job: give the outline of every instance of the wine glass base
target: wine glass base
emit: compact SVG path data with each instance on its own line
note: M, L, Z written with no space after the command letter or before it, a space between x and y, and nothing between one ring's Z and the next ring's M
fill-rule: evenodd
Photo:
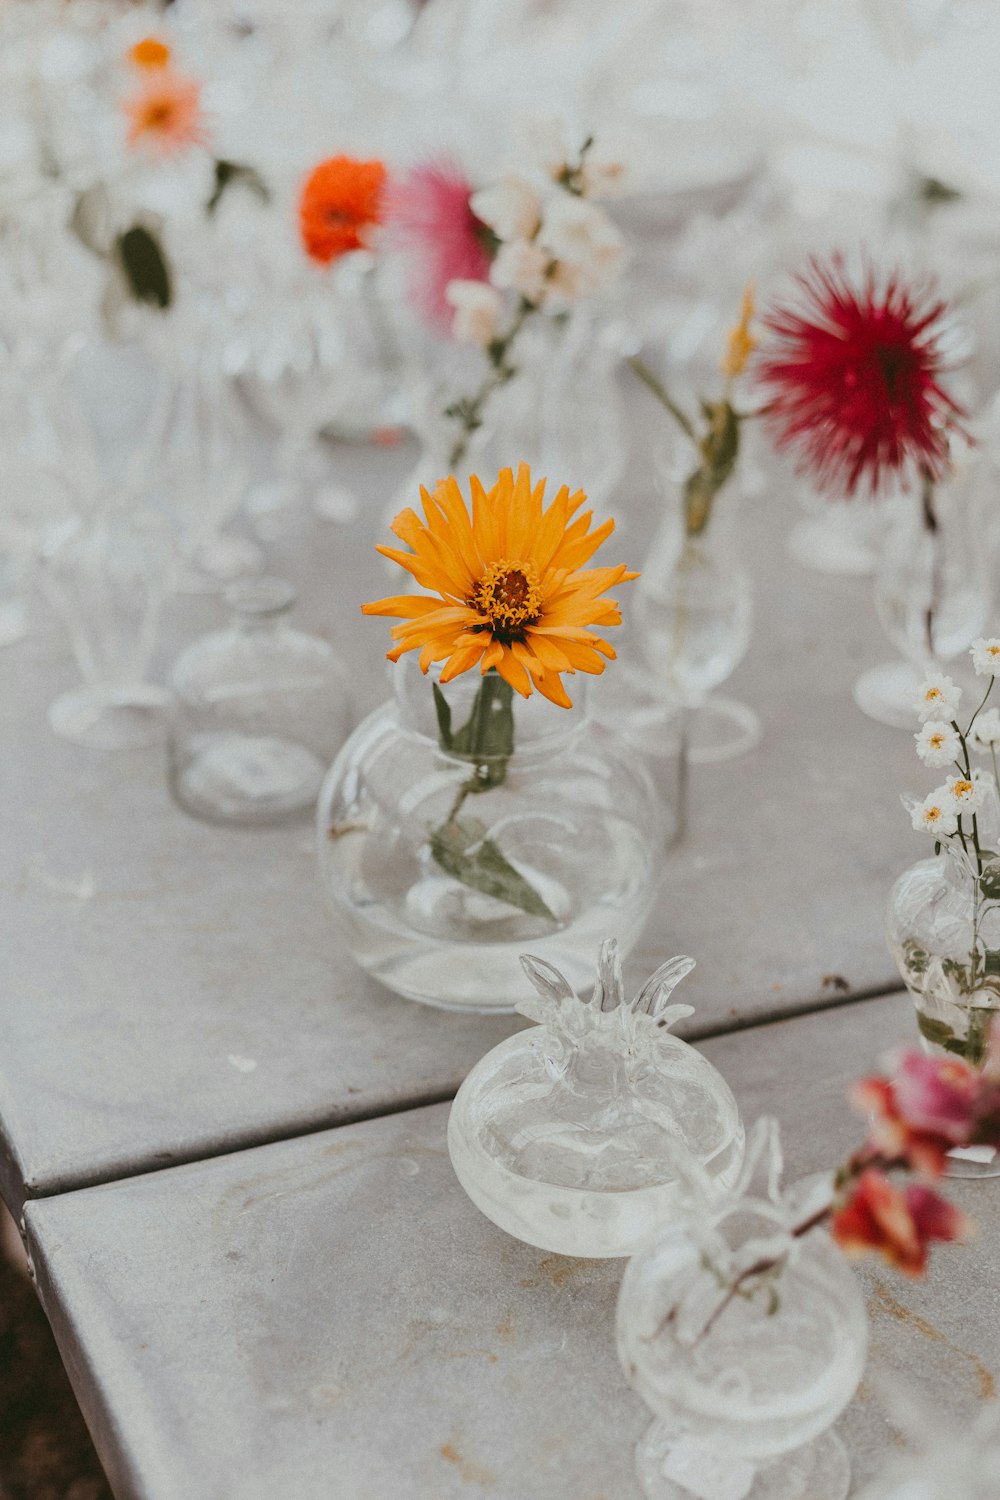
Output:
M805 567L830 575L849 576L869 576L874 574L877 561L876 551L851 524L837 525L834 517L827 519L818 517L797 521L789 534L786 544L788 553Z
M753 1466L723 1459L716 1469L718 1445L688 1447L663 1425L655 1422L636 1448L636 1469L646 1500L846 1500L850 1486L850 1461L841 1439L830 1430L808 1444L754 1470Z
M49 723L55 733L78 744L97 749L134 749L161 743L165 740L168 696L163 690L144 685L138 685L111 696L98 689L85 687L67 692L51 703L48 714Z
M0 605L0 647L12 645L25 638L29 631L27 609L24 600L17 598Z
M684 746L687 761L692 764L711 764L731 759L748 752L761 742L763 732L760 719L752 709L736 700L721 696L712 695L697 707L687 710L683 722Z
M915 733L918 726L917 701L925 673L922 669L911 663L901 660L869 669L860 675L853 686L852 695L857 706L872 719L892 727L909 729Z
M978 1147L958 1148L948 1153L946 1175L953 1178L974 1179L983 1179L1000 1177L1000 1153L990 1147Z
M185 574L180 583L179 593L191 595L205 595L221 593L231 583L260 574L264 569L265 555L262 547L250 538L233 535L220 535L207 543L197 552L192 566Z
M324 486L315 493L312 500L313 511L322 519L335 524L346 524L354 520L360 510L360 502L355 492L345 486L336 484L329 484Z

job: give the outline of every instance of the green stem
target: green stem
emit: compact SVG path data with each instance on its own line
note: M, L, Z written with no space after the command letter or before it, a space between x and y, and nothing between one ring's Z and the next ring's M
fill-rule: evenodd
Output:
M700 447L698 436L692 423L684 411L674 402L666 388L654 373L639 356L633 356L627 361L632 370L670 414L696 447Z
M536 304L522 300L514 319L506 333L493 341L487 350L492 368L472 397L449 410L446 415L457 415L462 428L449 453L448 466L452 469L461 462L466 453L471 435L481 425L483 411L494 392L512 379L517 368L507 362L507 357L529 315L537 311Z

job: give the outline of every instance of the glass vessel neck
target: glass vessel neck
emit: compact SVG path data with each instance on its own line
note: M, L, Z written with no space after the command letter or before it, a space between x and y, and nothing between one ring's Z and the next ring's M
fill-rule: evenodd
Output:
M484 676L476 667L442 686L440 682L440 665L434 665L426 675L420 671L415 658L404 658L392 668L393 691L399 722L407 732L441 747L441 734L438 707L442 700L447 705L453 732L460 730L470 719L485 683L489 683L501 699L509 699L514 721L514 750L519 753L528 751L546 753L557 751L573 739L588 722L586 676L576 673L564 682L573 700L573 706L567 710L552 703L535 690L527 699L510 689L494 671Z
M243 634L273 633L285 623L296 601L296 592L293 585L282 579L267 577L239 581L225 591L224 599L230 614L232 628Z

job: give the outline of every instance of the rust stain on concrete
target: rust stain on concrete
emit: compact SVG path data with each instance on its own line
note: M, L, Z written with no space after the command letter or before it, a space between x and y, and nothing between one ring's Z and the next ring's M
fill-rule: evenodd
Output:
M539 1271L549 1278L557 1288L561 1288L567 1280L574 1276L587 1266L588 1261L581 1259L572 1259L557 1255L547 1257L539 1263Z
M509 1316L495 1325L495 1331L500 1338L508 1343L514 1336L514 1328L512 1319Z
M942 1332L895 1297L889 1287L879 1278L874 1277L874 1293L869 1300L869 1311L871 1315L881 1312L911 1327L928 1341L939 1343L970 1365L975 1381L979 1398L984 1401L997 1399L996 1378L977 1356L955 1344Z
M492 1472L462 1454L453 1441L448 1441L440 1447L439 1451L442 1458L456 1467L462 1478L468 1483L477 1485L482 1488L490 1488L495 1482L495 1477Z

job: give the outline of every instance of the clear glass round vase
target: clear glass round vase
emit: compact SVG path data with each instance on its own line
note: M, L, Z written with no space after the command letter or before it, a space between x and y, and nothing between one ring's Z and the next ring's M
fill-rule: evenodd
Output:
M922 1044L929 1052L960 1057L976 1067L984 1061L990 1025L1000 1010L1000 864L977 857L975 851L952 839L944 843L939 854L912 864L894 883L887 906L886 929L888 945L914 1003ZM949 1174L961 1176L1000 1176L1000 1155L990 1147L974 1146L950 1152ZM991 796L983 825L982 846L996 853L998 825L996 798Z
M406 660L393 670L395 696L357 727L328 773L318 808L319 876L341 939L358 964L388 988L410 999L450 1010L508 1012L531 991L518 959L526 948L557 966L574 985L586 983L598 942L613 935L627 954L637 937L654 900L664 841L661 809L640 758L621 750L586 714L579 675L573 678L574 710L559 709L539 696L512 700L505 742L511 753L473 756L442 748L441 712L447 713L453 730L466 727L486 679L468 672L432 697L431 682Z
M632 999L626 1000L616 942L602 943L596 984L589 998L580 997L553 965L524 954L521 962L537 994L518 1009L539 1024L500 1043L473 1068L460 1087L449 1116L448 1148L457 1177L476 1206L499 1227L523 1241L564 1255L603 1257L631 1255L676 1208L683 1189L676 1157L696 1162L710 1190L720 1196L733 1185L742 1164L745 1136L736 1101L722 1076L700 1052L671 1034L671 1026L693 1013L692 1006L669 1004L674 987L695 965L682 955L660 966Z
M637 1473L649 1500L846 1500L851 1480L848 1458L840 1440L829 1430L853 1395L863 1373L867 1344L867 1321L862 1293L844 1257L822 1230L791 1239L785 1207L760 1201L736 1198L717 1211L675 1223L629 1262L618 1307L618 1348L627 1377L656 1417L636 1452ZM738 1296L728 1292L732 1281L759 1262L784 1257L778 1272L745 1281Z
M349 694L346 675L334 648L326 641L293 628L287 618L296 598L292 585L277 578L258 578L232 585L224 596L232 617L228 627L197 640L180 655L171 674L172 702L168 764L169 787L176 800L188 813L215 822L251 825L281 823L311 814L331 756L344 741L349 725Z

